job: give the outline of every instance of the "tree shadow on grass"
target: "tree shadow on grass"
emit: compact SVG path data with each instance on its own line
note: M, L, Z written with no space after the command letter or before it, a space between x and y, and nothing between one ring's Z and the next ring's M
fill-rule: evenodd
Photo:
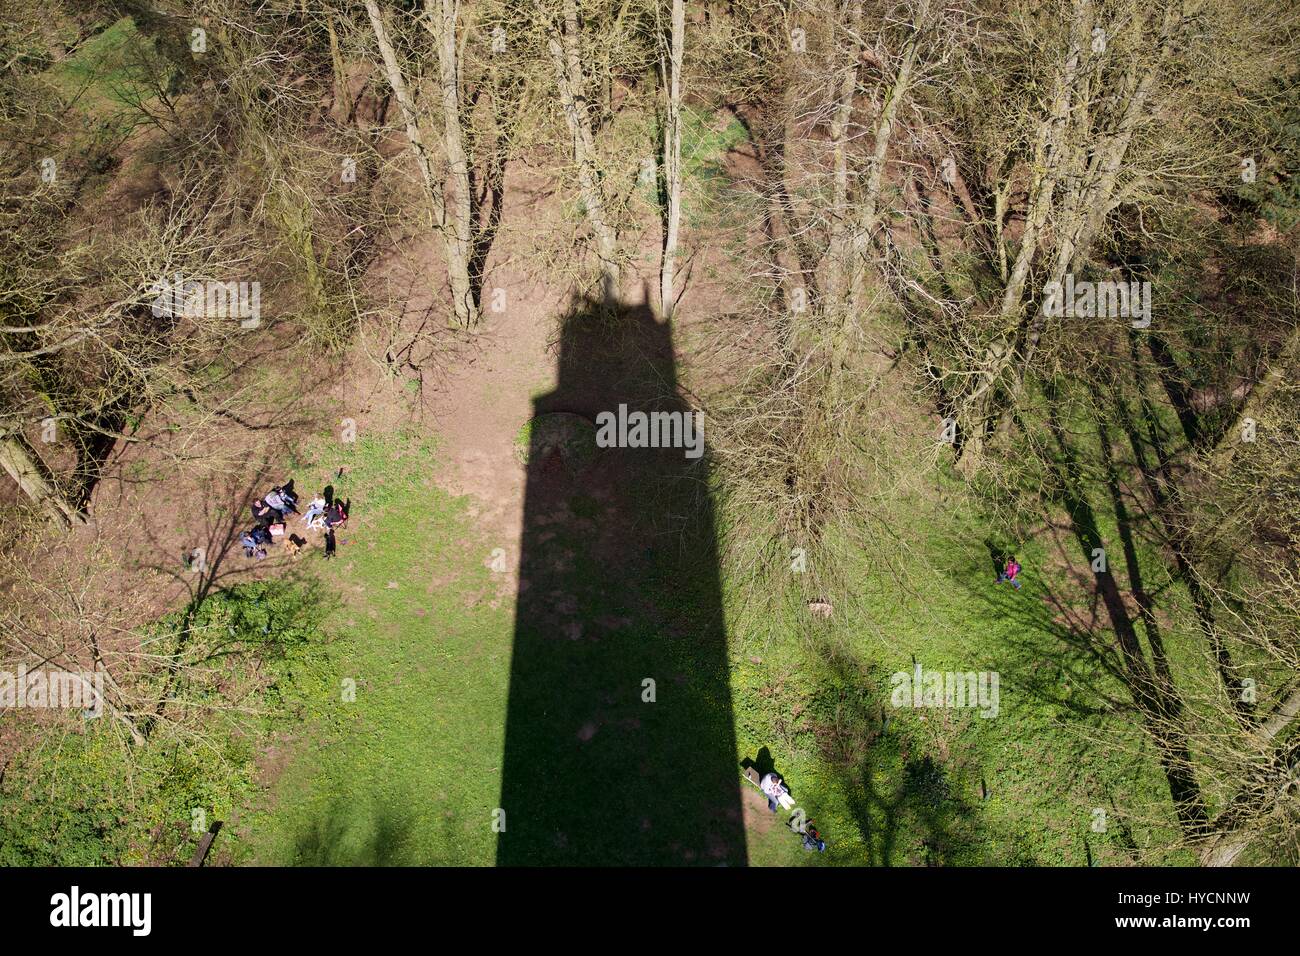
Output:
M822 667L817 679L823 694L832 693L835 700L835 734L819 728L818 738L823 758L834 770L870 865L886 867L903 864L930 865L971 862L970 851L984 843L982 822L968 791L972 785L950 760L937 759L906 712L895 711L886 693L870 691L883 675L865 670L861 663L844 654L821 654ZM823 835L832 845L840 835L823 831Z
M368 803L358 796L348 800L336 799L323 814L313 817L295 836L294 863L305 866L390 866L411 865L421 861L412 859L407 847L413 831L410 814L396 811L393 807L410 806L408 802L394 803L386 800L383 804L372 798Z
M1131 710L1133 705L1122 693L1123 679L1122 664L1108 634L1099 599L1087 590L1090 580L1085 570L1051 561L1021 574L1022 588L1018 590L991 581L975 571L975 562L950 571L965 591L965 600L978 608L978 618L1000 621L997 664L1004 693L1027 695L1060 708L1074 718L1086 719ZM1052 541L1051 555L1067 555L1061 529L1049 523L1040 532ZM988 539L982 542L994 560L1003 560L1010 554Z

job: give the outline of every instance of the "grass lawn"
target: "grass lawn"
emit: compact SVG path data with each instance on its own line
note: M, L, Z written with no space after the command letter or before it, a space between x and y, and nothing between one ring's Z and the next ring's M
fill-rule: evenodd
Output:
M825 863L887 865L1081 865L1121 861L1132 846L1156 842L1150 827L1168 827L1168 792L1147 740L1128 725L1125 714L1105 714L1102 694L1125 700L1124 691L1069 642L1043 597L1057 586L1043 567L1046 549L1034 542L1018 549L1024 582L1020 591L994 586L991 560L972 520L904 501L899 507L923 533L924 547L900 556L902 586L894 578L871 574L863 563L860 612L830 628L788 620L787 632L803 640L732 637L737 646L732 684L736 700L738 745L743 754L768 745L798 800L829 842ZM982 718L978 710L893 708L891 674L912 673L914 660L927 672L999 672L998 715ZM803 850L777 827L749 843L751 863L795 863ZM1123 808L1153 808L1143 825L1120 819Z
M1166 806L1169 798L1145 740L1099 706L1102 694L1124 695L1070 645L1043 597L1054 585L1043 577L1044 549L1032 543L1018 551L1026 569L1022 591L993 587L991 561L972 520L903 503L925 527L926 547L908 557L909 589L863 572L862 619L844 621L823 641L792 617L787 640L756 643L743 634L729 634L737 765L766 746L802 808L829 841L826 854L809 853L743 782L748 862L757 865L1082 864L1113 861L1155 835L1121 818L1115 807ZM311 562L340 602L329 620L329 651L294 674L291 711L269 759L280 768L267 797L238 823L236 861L264 863L492 864L497 856L492 814L500 802L513 633L513 587L499 593L487 562L491 549L464 516L464 505L433 486L436 452L426 441L393 438L358 442L323 462L299 468L298 488L305 494L343 464L349 469L337 492L354 498L354 519L332 564ZM999 671L999 716L987 720L974 711L893 709L890 674L912 669L912 654L925 670ZM584 619L608 612L574 580ZM344 701L344 678L356 681L355 702ZM579 559L571 574L601 573Z
M347 479L334 481L339 496L354 498L351 527L340 535L337 560L313 564L341 602L327 628L332 637L328 653L296 676L296 714L284 727L290 755L268 801L240 825L246 835L236 859L268 864L490 864L496 851L490 816L498 801L511 636L509 600L495 601L495 581L483 563L490 549L476 539L459 503L432 486L432 447L413 440L393 439L347 446L316 471L322 486L337 465L347 466ZM297 488L309 495L311 466L299 470ZM355 701L345 700L345 680L355 681Z

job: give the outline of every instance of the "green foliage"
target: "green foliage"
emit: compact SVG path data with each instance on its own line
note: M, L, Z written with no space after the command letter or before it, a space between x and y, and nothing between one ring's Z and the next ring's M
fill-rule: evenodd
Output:
M687 227L698 227L708 218L716 214L718 204L724 195L730 200L729 180L725 170L726 154L748 140L748 135L742 123L724 113L708 109L683 106L682 111L682 143L683 217ZM653 178L648 182L642 176L638 180L638 193L642 201L651 205L659 204L659 184ZM640 136L657 143L657 134L652 130L643 130ZM656 164L661 159L655 146Z
M204 827L215 820L227 820L255 789L254 741L283 706L282 691L295 666L311 659L320 640L321 599L308 584L260 582L241 585L212 595L196 607L172 613L151 627L145 639L156 652L170 652L185 660L188 646L205 645L206 652L195 677L183 677L172 687L173 706L205 714L201 727L186 730L161 721L143 746L132 747L109 716L50 727L38 746L19 752L6 771L4 800L0 801L0 865L98 866L185 862L194 848L196 810ZM246 690L238 709L228 708L236 685Z

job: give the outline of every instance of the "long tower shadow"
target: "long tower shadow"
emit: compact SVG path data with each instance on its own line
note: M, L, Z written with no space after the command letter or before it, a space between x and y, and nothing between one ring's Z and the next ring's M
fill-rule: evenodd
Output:
M643 307L611 309L586 299L573 306L561 327L558 388L535 401L530 440L501 796L505 827L497 839L499 865L744 865L746 858L714 523L708 490L708 454L687 458L684 448L596 448L594 424L601 412L689 412L677 389L670 328Z

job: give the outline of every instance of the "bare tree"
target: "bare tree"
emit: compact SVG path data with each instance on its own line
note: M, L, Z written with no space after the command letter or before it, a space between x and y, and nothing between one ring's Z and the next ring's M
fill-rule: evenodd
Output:
M548 25L547 47L552 63L562 111L570 135L572 155L579 186L579 192L594 239L601 267L604 297L611 302L617 301L620 294L620 266L617 247L617 231L608 211L608 201L602 181L593 128L592 104L581 49L581 31L576 0L562 0L559 15L552 18Z
M411 152L417 164L435 228L442 236L455 315L462 326L469 327L477 321L478 313L470 272L473 243L470 203L471 191L469 165L462 135L456 23L458 4L452 0L426 0L424 25L434 39L438 69L439 99L443 133L442 144L447 170L446 178L439 174L420 109L402 70L381 9L375 0L367 0L365 5L387 78L402 115Z
M661 49L660 58L661 84L665 92L662 166L666 199L663 253L660 278L661 311L665 318L671 318L675 307L675 276L682 201L682 155L681 79L685 25L685 6L683 0L671 0L671 27L667 57Z

